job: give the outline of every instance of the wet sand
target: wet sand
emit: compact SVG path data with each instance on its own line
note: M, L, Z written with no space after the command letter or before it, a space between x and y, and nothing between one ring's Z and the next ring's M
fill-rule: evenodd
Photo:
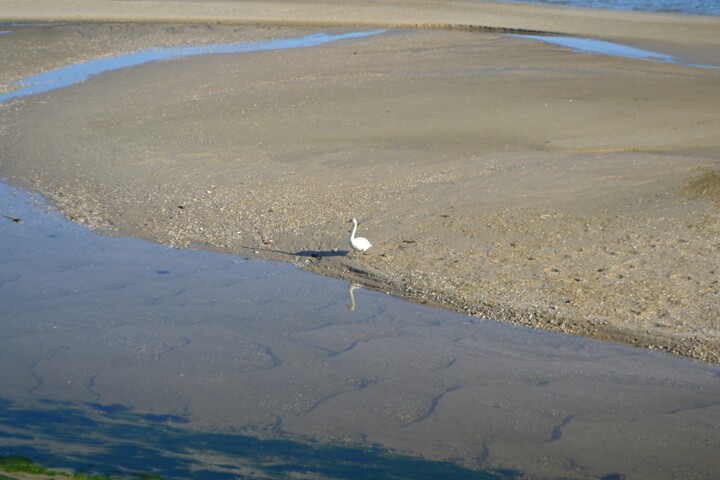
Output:
M0 176L45 195L72 219L104 233L139 236L177 247L194 246L296 263L316 272L360 282L380 290L480 316L678 353L706 361L720 361L719 285L720 255L719 71L645 61L571 53L565 49L490 32L427 28L389 31L381 35L308 49L201 57L150 64L93 79L79 86L0 105ZM0 38L3 54L2 85L68 63L160 45L250 41L307 34L322 25L395 25L400 2L378 5L383 21L364 13L319 15L327 9L293 9L279 28L282 19L263 17L268 26L133 24L90 24L16 29ZM717 19L565 10L572 20L530 6L476 6L505 14L500 24L466 15L472 25L572 33L586 22L588 35L608 25L601 37L677 56L690 63L718 64ZM375 245L367 255L345 255L349 217L359 218L360 232ZM83 2L83 20L109 20L92 9L112 13L110 6L154 6L152 2ZM193 3L181 1L173 12L185 23L193 17ZM68 20L49 7L24 20ZM246 23L252 16L235 12L223 21ZM8 5L22 13L23 5L9 2L0 9L0 18L8 18ZM275 2L262 2L267 16L282 11ZM169 19L142 9L144 21ZM313 19L294 17L298 11L316 13ZM530 24L523 18L552 23ZM444 19L437 24L463 23ZM311 31L296 25L313 24Z

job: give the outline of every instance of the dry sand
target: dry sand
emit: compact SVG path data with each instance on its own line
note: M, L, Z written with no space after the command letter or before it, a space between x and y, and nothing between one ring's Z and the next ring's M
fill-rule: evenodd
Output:
M392 30L381 35L308 49L200 57L146 65L93 79L79 86L0 105L0 176L45 195L73 219L106 233L136 235L178 247L195 246L298 263L309 270L360 282L391 293L491 318L674 352L707 361L720 361L720 219L719 70L583 54L494 32L429 28ZM25 28L0 37L3 54L2 85L71 62L159 45L257 40L307 34L299 25L371 25L428 24L540 30L598 36L676 55L687 62L720 65L720 21L713 18L546 9L528 6L463 3L382 2L340 11L341 3L217 2L203 5L204 17L192 2L85 2L3 2L0 18L28 21L54 20L205 21L222 19L224 23L294 24L290 27L105 24ZM360 233L375 245L367 255L343 255L351 216L360 219Z

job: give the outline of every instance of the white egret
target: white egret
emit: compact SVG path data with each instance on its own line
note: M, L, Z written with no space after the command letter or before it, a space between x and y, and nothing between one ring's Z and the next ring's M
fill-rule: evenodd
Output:
M354 237L357 229L357 221L354 217L349 221L353 223L353 228L350 237L349 242L352 248L356 250L364 252L368 250L372 246L366 238L362 237Z

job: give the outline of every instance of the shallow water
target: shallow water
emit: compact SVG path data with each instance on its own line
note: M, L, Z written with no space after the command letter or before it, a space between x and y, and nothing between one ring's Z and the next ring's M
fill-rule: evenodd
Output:
M315 33L307 36L248 43L226 44L215 44L196 46L186 46L158 48L107 58L98 59L71 65L25 78L12 84L13 91L0 95L0 103L16 98L39 94L66 87L82 82L93 76L121 69L141 65L146 63L200 55L256 52L270 50L308 48L332 42L364 37L382 33L383 29L363 32L354 32L339 34Z
M585 8L591 8L617 10L673 13L720 16L720 2L713 0L500 0L500 1L520 3L534 3Z
M509 35L513 37L539 41L568 48L574 52L606 55L610 56L652 61L681 65L697 68L714 69L720 69L720 66L686 63L679 60L671 55L650 51L603 40L585 38L543 35Z
M720 468L714 445L720 440L720 368L652 352L501 324L420 306L304 272L293 266L200 251L174 250L137 239L101 237L49 210L39 198L0 184L0 300L3 305L0 330L0 455L19 454L54 465L81 468L90 463L106 473L149 471L168 478L233 478L249 469L276 477L289 472L310 471L336 478L438 478L510 478L520 473L549 477L595 478L610 475L661 478L710 474Z

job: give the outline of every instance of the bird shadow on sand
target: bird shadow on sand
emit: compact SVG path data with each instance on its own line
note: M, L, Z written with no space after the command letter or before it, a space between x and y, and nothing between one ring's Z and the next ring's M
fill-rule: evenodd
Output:
M318 258L331 257L336 257L347 256L349 252L348 250L329 250L331 251L323 250L305 250L294 253L295 256L306 257Z
M348 256L349 252L348 250L303 250L295 252L292 252L274 249L245 247L243 248L265 252L276 253L291 256L317 258L336 257L343 257Z

